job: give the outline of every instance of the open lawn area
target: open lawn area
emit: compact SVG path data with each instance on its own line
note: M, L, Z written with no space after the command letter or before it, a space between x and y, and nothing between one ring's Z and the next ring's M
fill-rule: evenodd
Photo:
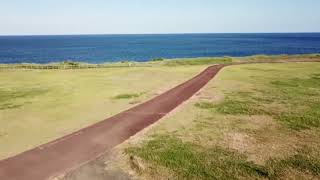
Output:
M299 61L319 61L319 55L309 55L305 56L253 56L242 59L236 58L207 58L160 60L144 63L123 62L118 66L90 67L78 64L67 67L65 63L56 65L9 65L0 69L0 159L5 159L83 128L105 119L158 95L193 77L210 65L220 63L227 64L212 81L189 100L156 123L96 159L58 178L67 180L128 178L149 179L315 179L320 177L320 62L295 62ZM240 62L249 62L258 64L237 64Z
M4 69L0 70L0 159L4 159L50 141L107 118L159 94L189 79L203 70L206 66L178 66L176 67L144 67L92 69L54 70L44 70Z
M133 176L144 179L316 179L320 178L320 63L284 63L282 64L255 64L237 65L225 67L210 83L193 98L156 124L126 142L117 148L117 159L113 162L120 162L120 167Z

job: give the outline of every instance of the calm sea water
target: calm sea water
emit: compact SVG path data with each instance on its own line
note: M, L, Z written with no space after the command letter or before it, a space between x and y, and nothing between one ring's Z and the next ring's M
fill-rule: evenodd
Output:
M259 54L275 55L280 54L293 54L320 53L320 33L295 33L291 34L199 34L145 35L88 35L66 36L0 36L0 63L20 63L24 62L33 63L44 63L68 60L96 63L98 63L127 60L144 61L159 57L168 58L193 57L230 56L245 56Z

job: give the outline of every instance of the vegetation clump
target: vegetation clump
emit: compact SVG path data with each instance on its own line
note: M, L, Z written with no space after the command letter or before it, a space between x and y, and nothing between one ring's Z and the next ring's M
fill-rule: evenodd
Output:
M195 107L197 107L201 109L211 109L215 107L215 105L213 103L209 102L197 102L195 105Z
M114 99L127 99L136 98L142 95L142 93L134 93L130 94L120 94L114 97Z
M224 57L220 58L193 58L187 59L189 58L181 59L175 59L166 61L165 64L167 66L173 66L190 65L202 65L219 64L223 64L230 63L232 62L232 58L227 57Z
M155 58L151 59L151 61L164 61L166 59L162 58Z
M65 61L61 64L63 65L74 66L79 66L80 64L81 63L71 61L67 60L69 61Z

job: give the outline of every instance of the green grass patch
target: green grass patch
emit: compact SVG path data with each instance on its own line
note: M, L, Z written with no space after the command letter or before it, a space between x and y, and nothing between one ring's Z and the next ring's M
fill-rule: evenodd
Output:
M255 107L254 108L254 104L250 104L250 103L238 100L235 100L229 97L222 102L218 104L213 103L205 102L196 103L195 106L202 109L213 109L220 113L231 115L257 115L261 114L262 111L261 111Z
M212 112L214 113L218 112L219 113L230 115L255 115L268 114L266 113L268 112L264 111L264 107L260 106L254 98L250 99L246 98L252 93L248 92L238 92L236 93L232 93L228 94L224 100L225 101L223 101L219 103L209 102L199 102L195 104L195 106L202 109L206 109L213 110Z
M320 103L316 104L310 105L308 105L308 109L303 112L295 111L294 110L291 112L285 112L275 116L277 119L283 122L289 126L287 127L289 127L295 130L309 129L312 127L319 128L320 126Z
M29 89L25 88L21 89L0 89L0 110L11 109L18 108L22 106L27 102L17 102L17 100L22 99L25 101L36 96L42 95L48 92L49 91L45 89L33 88Z
M274 95L270 98L276 99L276 98L283 102L288 108L289 106L290 111L281 113L280 115L274 114L275 118L282 121L286 123L290 128L298 130L303 129L307 129L313 127L320 127L320 92L320 83L319 76L315 74L311 74L308 78L303 79L301 78L297 78L284 80L272 81L271 84L276 88ZM305 109L302 111L298 111L294 109L300 106L305 106Z
M269 179L278 179L278 177L283 177L286 169L290 168L306 173L310 173L316 177L320 177L320 163L319 154L316 154L308 149L301 149L295 154L285 159L271 159L266 163L265 167L268 172L268 175Z
M201 109L211 109L215 107L215 105L213 103L209 102L199 102L195 104L195 107L197 107Z
M269 79L265 80L264 85L257 88L252 92L248 93L238 92L229 93L223 102L211 107L215 109L219 113L231 115L269 115L278 120L279 120L291 128L297 130L307 129L315 127L320 127L320 82L318 73L311 73L305 78L293 78L279 77L278 80L273 80ZM277 103L286 108L287 110L280 111L268 108L268 104ZM303 107L302 110L299 110L299 107ZM259 72L256 73L259 78Z
M191 143L181 141L180 139L170 136L162 136L160 135L149 141L141 147L130 147L125 150L126 154L137 156L148 162L168 168L174 172L178 179L237 179L240 177L266 177L267 175L262 167L246 160L246 157L235 152L217 147L207 149Z
M225 114L234 115L259 115L267 113L263 110L263 109L261 106L260 108L258 103L253 103L253 101L244 101L233 99L229 97L226 100L219 104L214 106L217 112Z

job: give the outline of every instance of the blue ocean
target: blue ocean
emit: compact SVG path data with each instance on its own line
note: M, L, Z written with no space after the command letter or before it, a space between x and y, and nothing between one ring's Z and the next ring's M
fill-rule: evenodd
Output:
M151 35L83 35L49 36L0 36L0 63L45 63L69 60L82 62L97 63L111 62L127 60L136 61L147 61L154 58L210 57L225 56L244 56L260 54L272 55L285 54L297 54L320 53L320 33L273 33L271 34L173 34Z

